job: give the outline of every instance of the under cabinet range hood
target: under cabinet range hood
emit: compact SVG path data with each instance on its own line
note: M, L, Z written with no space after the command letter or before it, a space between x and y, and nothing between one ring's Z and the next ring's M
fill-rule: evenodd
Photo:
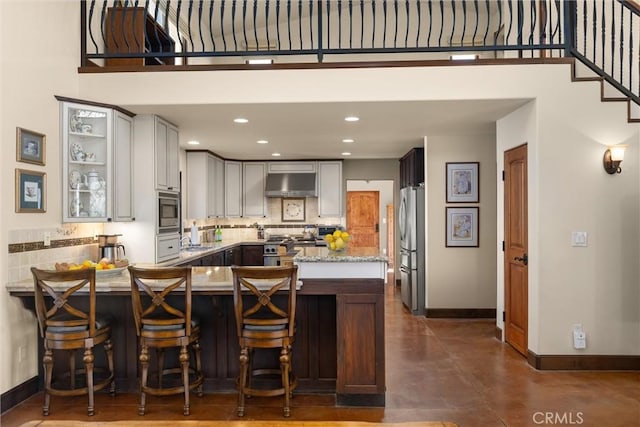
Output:
M266 184L266 189L265 193L267 197L317 197L316 180L316 173L271 173L267 175Z

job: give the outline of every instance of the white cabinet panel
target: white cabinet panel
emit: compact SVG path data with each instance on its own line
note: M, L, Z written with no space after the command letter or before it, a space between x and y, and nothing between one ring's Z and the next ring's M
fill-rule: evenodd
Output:
M338 217L342 216L342 195L343 191L342 174L342 162L338 161L318 161L318 217Z
M242 163L235 161L225 161L225 217L242 217Z
M187 151L186 156L186 176L187 208L185 218L196 219L222 217L224 216L223 204L224 190L224 161L204 151Z
M267 205L265 194L266 162L243 162L243 217L266 217Z

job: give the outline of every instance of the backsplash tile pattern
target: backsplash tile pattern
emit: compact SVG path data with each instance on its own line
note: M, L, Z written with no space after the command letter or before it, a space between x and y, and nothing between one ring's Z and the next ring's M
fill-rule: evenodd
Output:
M10 230L8 246L8 280L12 282L31 279L30 267L34 266L43 269L53 268L56 262L77 263L85 259L94 259L97 255L97 243L92 236L103 233L103 224L63 224L62 226L54 228ZM44 246L44 233L50 233L51 241L51 246Z

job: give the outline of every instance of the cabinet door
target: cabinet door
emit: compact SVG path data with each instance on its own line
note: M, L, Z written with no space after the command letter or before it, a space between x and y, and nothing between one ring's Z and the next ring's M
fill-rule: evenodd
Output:
M340 217L342 214L342 163L338 161L332 161L328 162L318 162L318 217Z
M167 167L168 163L167 158L167 154L168 142L167 138L168 132L168 123L157 117L155 119L155 141L154 145L155 161L155 179L156 189L163 190L168 190Z
M206 163L207 163L206 183L205 187L202 191L206 191L207 218L216 218L216 185L215 181L216 177L216 161L214 156L207 155Z
M263 259L264 245L242 245L242 262L244 266L261 266L264 264Z
M243 162L243 217L266 217L266 212L265 184L266 170L266 163L262 162Z
M115 128L114 132L115 136L114 141L114 176L113 221L134 221L134 209L133 190L134 186L133 177L133 118L117 111L114 114Z
M225 217L242 217L242 165L240 162L232 161L225 161Z
M179 133L177 128L172 125L168 125L167 130L167 190L180 191L179 178Z
M62 200L63 222L105 222L111 220L112 211L111 200L113 192L112 184L113 140L113 133L112 110L104 108L64 102L61 105L62 122L61 126L62 148L62 180L63 196Z
M208 155L204 152L186 152L186 189L187 193L186 198L187 202L185 218L190 219L206 218L207 214L207 196L206 185L203 187L203 183L208 184L207 177Z
M214 160L215 166L214 177L215 175L214 182L215 191L214 200L214 215L219 218L225 216L225 167L224 162L222 159L215 157Z

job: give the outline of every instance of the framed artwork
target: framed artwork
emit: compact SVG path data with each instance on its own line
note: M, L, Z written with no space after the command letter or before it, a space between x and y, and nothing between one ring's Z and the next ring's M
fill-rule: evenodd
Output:
M446 203L479 203L479 162L474 162L452 163L446 162Z
M45 144L46 136L43 134L17 127L16 135L17 143L17 154L16 161L45 166Z
M16 169L15 174L15 210L19 213L42 213L46 212L46 173L21 169Z
M305 198L282 198L282 221L299 222L305 222Z
M479 232L478 228L479 220L479 207L446 207L446 247L479 247Z

